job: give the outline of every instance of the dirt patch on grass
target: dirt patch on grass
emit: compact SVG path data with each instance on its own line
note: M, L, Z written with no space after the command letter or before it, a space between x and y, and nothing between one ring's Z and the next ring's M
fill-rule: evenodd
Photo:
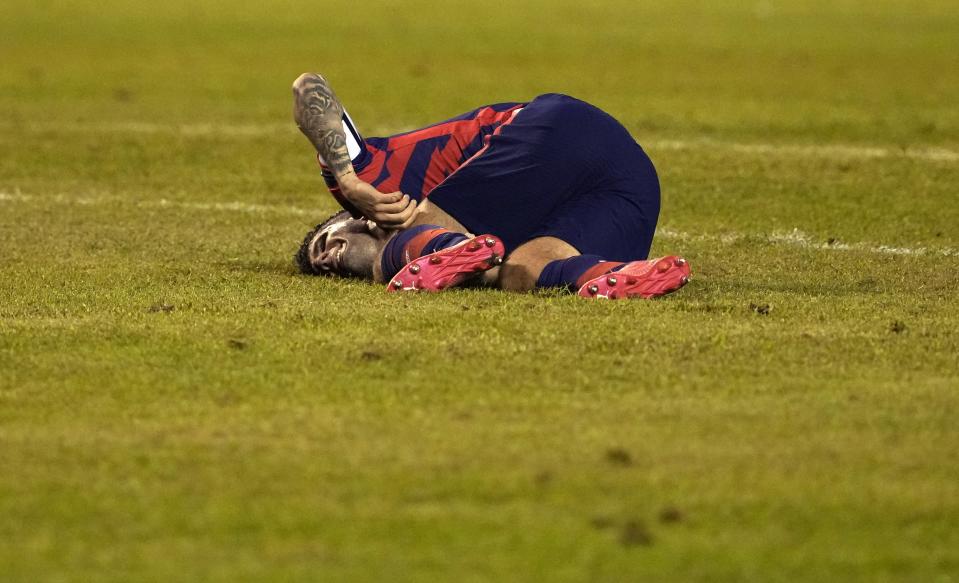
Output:
M659 522L663 524L674 524L684 520L684 516L681 510L674 506L665 506L659 511L658 516Z
M602 515L592 517L590 520L590 525L594 528L598 530L602 530L609 529L615 526L615 520L608 516Z
M227 341L227 345L232 349L237 350L245 350L248 346L248 342L240 339L232 338Z
M625 449L618 447L613 447L606 450L605 455L606 461L612 465L623 467L631 466L633 462L631 454Z
M533 476L533 480L534 484L538 487L545 487L551 484L554 480L554 476L552 472L548 470L544 470L537 473Z
M759 315L765 316L769 314L772 310L772 306L768 303L760 304L750 302L749 309Z
M652 534L647 528L644 522L637 520L630 520L623 524L619 534L619 541L621 545L625 547L646 546L650 546L654 543Z
M895 320L889 324L888 329L890 333L896 334L900 334L906 331L907 327L905 323L899 320Z

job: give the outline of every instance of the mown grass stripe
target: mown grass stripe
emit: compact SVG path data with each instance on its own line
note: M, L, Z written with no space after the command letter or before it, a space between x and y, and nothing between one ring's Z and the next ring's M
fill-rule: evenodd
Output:
M882 145L861 145L834 143L814 144L746 142L725 141L709 137L695 137L687 139L656 139L642 140L643 146L651 150L683 151L718 150L750 155L789 156L807 158L880 159L904 158L924 161L954 163L959 162L959 151L943 147L927 145L900 146ZM5 131L91 133L163 134L193 137L258 137L296 133L296 127L291 123L215 124L211 123L169 124L134 121L124 122L76 123L53 124L49 123L5 124ZM366 135L390 135L415 129L411 127L375 127L365 129Z
M877 254L914 256L925 255L959 256L959 249L948 247L914 246L901 246L867 242L847 242L835 240L821 241L797 228L789 230L777 230L770 233L743 233L731 231L720 234L695 234L662 227L657 230L657 236L664 239L730 245L749 240L759 240L767 243L809 249L828 251L862 252ZM130 204L143 208L161 208L217 211L316 217L325 216L323 211L292 206L258 204L239 201L215 202L176 201L166 199L140 200L119 196L84 196L74 197L64 194L45 196L0 191L0 202L17 203L43 203L84 205Z

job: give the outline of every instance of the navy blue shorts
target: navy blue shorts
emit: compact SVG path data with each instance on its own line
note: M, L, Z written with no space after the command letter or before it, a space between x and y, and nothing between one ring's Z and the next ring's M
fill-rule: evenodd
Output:
M428 198L475 234L490 233L501 237L508 251L534 238L555 237L570 244L583 254L596 254L608 260L627 261L648 258L660 208L660 186L654 167L648 156L618 121L592 105L565 95L547 94L536 98L491 136L487 147L455 171L430 192Z

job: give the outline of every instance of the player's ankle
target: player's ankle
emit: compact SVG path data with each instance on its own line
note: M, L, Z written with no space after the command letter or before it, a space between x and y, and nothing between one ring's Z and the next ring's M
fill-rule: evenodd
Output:
M606 261L595 255L576 255L571 257L550 262L544 267L536 282L536 287L545 288L561 288L575 291L579 289L583 283L599 275L607 273L612 270L623 265L622 263Z
M461 233L457 233L436 225L420 225L400 232L387 243L383 251L380 263L380 273L384 281L388 281L401 269L410 262L420 257L457 244L468 238Z

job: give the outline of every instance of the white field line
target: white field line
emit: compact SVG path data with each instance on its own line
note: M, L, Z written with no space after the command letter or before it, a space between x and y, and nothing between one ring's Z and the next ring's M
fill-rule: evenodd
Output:
M878 146L862 146L838 144L805 145L797 144L745 143L728 142L704 138L689 140L654 140L648 143L649 150L674 150L683 151L703 149L716 149L751 155L771 155L807 158L846 159L876 159L903 158L939 162L959 162L959 151L936 147L915 147L897 148Z
M182 124L166 124L150 122L128 121L124 122L68 122L64 123L30 122L19 125L6 124L9 131L22 130L35 133L42 132L128 134L161 134L191 136L247 136L256 137L283 134L294 134L298 131L293 123L227 124L202 123Z
M908 256L933 255L952 257L959 257L959 249L948 247L917 247L895 246L865 242L822 241L796 228L789 231L775 231L764 234L749 234L730 232L721 235L707 234L692 234L667 228L659 228L656 232L656 237L672 240L694 242L702 242L713 244L732 245L742 241L764 241L768 243L805 249L846 252L855 251L876 254Z
M932 255L959 257L959 249L950 247L919 247L896 246L866 242L822 241L798 229L757 234L730 232L722 234L693 234L664 227L657 230L656 234L658 238L683 242L699 242L716 245L731 245L744 241L763 241L771 244L823 251L858 252L877 254L907 256ZM319 220L326 217L327 212L291 206L255 204L237 201L227 202L208 202L174 201L165 199L149 200L138 200L117 196L74 197L62 194L42 197L18 192L0 191L0 203L39 203L43 205L94 205L125 204L143 208L164 208L210 211L237 212L251 214L274 214L291 216L310 217Z
M189 137L256 137L289 135L295 136L300 134L293 122L231 124L213 123L167 124L150 122L129 121L125 122L75 122L69 123L31 122L19 125L11 124L2 124L8 132L18 130L36 133L43 132L125 134L154 134L177 135ZM377 127L370 129L368 135L389 135L416 128L401 129Z
M912 159L925 161L954 163L959 162L959 151L947 148L930 146L913 146L905 147L870 145L835 144L746 143L718 140L707 137L686 139L659 139L641 140L643 146L649 150L680 151L717 150L756 156L782 156L804 158L845 159ZM59 124L39 122L32 122L24 124L3 124L5 131L19 131L45 132L156 134L180 135L190 137L255 137L289 135L297 135L297 130L291 122L234 124L194 123L190 124L167 124L131 121L127 122L79 122ZM374 127L363 129L370 135L389 135L410 130L415 128Z
M155 199L139 200L118 196L75 197L63 194L44 196L38 196L22 193L18 191L13 193L0 191L0 202L24 203L35 202L50 205L75 205L79 206L121 204L133 205L139 208L173 208L208 211L227 211L257 214L275 214L297 216L325 216L322 212L291 206L254 204L236 201L224 202L209 202L173 201L166 199Z

